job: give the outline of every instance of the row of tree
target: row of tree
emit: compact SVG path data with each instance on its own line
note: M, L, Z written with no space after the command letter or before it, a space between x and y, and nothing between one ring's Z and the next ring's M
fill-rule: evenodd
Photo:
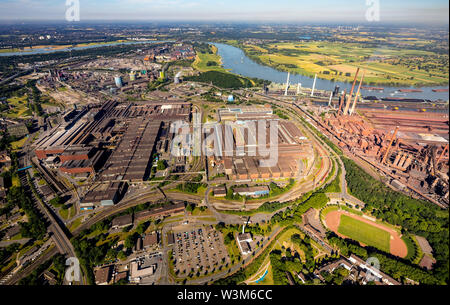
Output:
M430 202L425 201L412 198L401 193L394 191L372 177L364 171L351 160L343 157L343 161L347 172L346 178L349 189L354 196L366 203L366 205L363 211L367 212L384 221L402 228L403 233L409 233L419 235L425 237L429 242L433 249L433 254L437 261L434 266L433 273L440 282L448 282L449 276L449 214Z

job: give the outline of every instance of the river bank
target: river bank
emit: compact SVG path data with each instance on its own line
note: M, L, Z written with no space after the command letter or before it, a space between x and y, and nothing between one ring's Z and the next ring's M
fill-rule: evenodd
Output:
M375 53L380 52L385 56L401 56L403 51L396 50L374 49L364 48L356 44L343 45L330 42L310 42L303 44L284 43L276 44L274 49L272 44L259 46L255 45L244 45L235 40L227 40L223 43L233 46L242 50L246 56L261 65L268 66L280 72L288 72L313 78L317 72L318 79L348 83L352 83L357 66L366 69L365 84L371 86L400 87L415 88L441 86L448 86L448 77L445 81L441 76L432 76L431 72L426 72L422 70L407 69L401 66L388 64L378 60L366 61L359 62L358 59L364 54L371 58L376 58L379 56L370 55L372 50ZM333 58L333 64L327 63L329 58ZM351 59L349 64L348 60L341 60L347 57ZM351 57L352 52L359 55ZM406 54L408 50L403 50ZM317 62L320 57L322 60Z
M234 46L228 44L211 42L218 48L218 54L222 57L223 68L233 73L246 77L263 79L280 84L285 84L287 79L287 72L279 71L266 65L262 65L247 56L243 50ZM437 86L433 87L421 87L422 92L399 92L399 90L406 89L413 89L410 87L385 87L382 92L361 89L361 96L375 96L379 98L389 98L393 97L422 99L435 101L439 100L444 101L449 101L449 96L448 92L433 92L433 89L448 89L448 86ZM350 91L352 84L346 82L326 80L317 78L316 83L316 89L331 91L337 86L342 90ZM297 74L290 74L290 85L297 87L297 83L303 88L312 88L314 80L313 77Z

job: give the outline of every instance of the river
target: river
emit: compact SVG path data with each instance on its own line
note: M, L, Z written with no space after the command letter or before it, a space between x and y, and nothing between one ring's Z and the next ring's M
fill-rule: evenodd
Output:
M247 77L258 78L271 81L277 83L285 83L287 79L287 72L282 72L270 67L257 63L245 55L243 51L236 47L220 43L214 43L218 50L218 53L222 59L223 67L236 74ZM432 89L448 89L448 86L436 86L434 87L427 87L419 88L424 92L404 93L394 93L400 89L419 89L410 87L385 87L383 92L377 91L361 90L362 96L375 96L379 98L387 97L404 98L411 98L449 101L449 92L433 92ZM335 86L339 86L341 91L347 89L348 93L351 89L352 83L339 82L321 79L317 78L316 85L316 89L329 91L334 90ZM290 79L290 83L292 87L297 88L297 84L300 83L302 87L312 88L314 79L310 77L296 74L291 74Z
M247 77L258 78L271 81L277 83L285 83L287 79L287 72L282 72L270 67L259 64L247 57L241 49L230 45L219 43L213 43L218 49L218 54L221 56L224 68L236 74ZM438 100L449 101L449 92L433 92L432 89L448 89L448 86L436 86L434 87L420 87L423 92L405 93L395 93L400 89L419 89L410 87L385 87L383 92L377 91L361 90L362 96L375 96L379 98L388 97L425 99L434 101ZM72 50L80 50L107 46L137 44L150 43L167 42L169 41L135 41L131 42L114 42L102 44L94 44L86 46L61 48L62 49L44 48L39 48L28 51L10 52L0 53L0 56L29 55L53 53L58 52L66 52ZM316 89L323 90L334 90L335 86L339 86L341 91L347 89L348 93L351 89L352 83L339 82L326 80L317 78L316 85ZM312 88L313 84L313 78L297 74L291 74L290 81L291 85L296 88L298 83L301 83L302 87Z

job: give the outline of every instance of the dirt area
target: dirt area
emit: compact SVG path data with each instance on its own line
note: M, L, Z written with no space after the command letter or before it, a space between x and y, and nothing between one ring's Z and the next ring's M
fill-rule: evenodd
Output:
M341 215L344 214L348 216L376 227L386 231L391 234L390 243L390 252L394 255L403 258L407 256L407 249L406 245L399 234L394 230L387 227L381 224L376 223L357 215L344 211L333 211L328 213L325 217L325 223L327 227L341 237L346 238L342 234L338 233Z

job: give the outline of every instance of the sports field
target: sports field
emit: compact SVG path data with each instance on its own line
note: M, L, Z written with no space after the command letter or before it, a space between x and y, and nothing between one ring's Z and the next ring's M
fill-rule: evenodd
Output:
M343 238L349 238L359 242L363 245L372 246L386 252L402 258L406 257L408 254L408 249L398 230L387 224L376 222L364 215L362 216L354 214L344 210L337 210L331 208L323 214L323 221L327 228L336 233Z
M341 215L340 224L338 230L338 232L350 238L358 241L366 245L372 246L384 251L388 253L390 252L390 234L386 231L346 215Z

